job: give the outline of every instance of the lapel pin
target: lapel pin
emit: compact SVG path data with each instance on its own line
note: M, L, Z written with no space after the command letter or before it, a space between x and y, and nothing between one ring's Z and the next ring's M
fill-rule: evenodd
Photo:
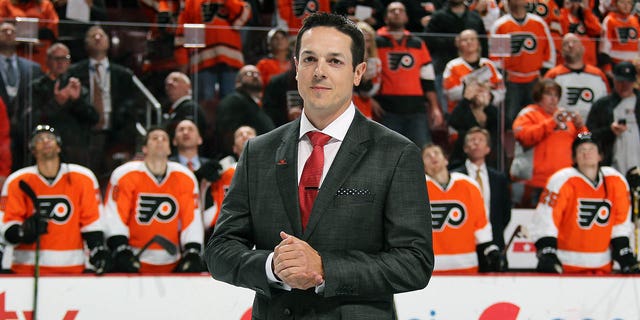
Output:
M279 161L278 159L277 165L286 165L287 163L286 159L280 159Z

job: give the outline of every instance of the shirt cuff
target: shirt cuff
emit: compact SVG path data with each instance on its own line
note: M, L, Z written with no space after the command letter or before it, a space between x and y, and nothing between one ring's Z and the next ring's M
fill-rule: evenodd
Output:
M291 291L292 289L290 286L283 282L277 279L272 269L272 262L274 253L272 251L268 256L265 265L265 273L266 273L269 285L278 288L288 291ZM324 290L324 284L324 283L320 285L323 287L322 290ZM318 288L316 288L316 292L318 292Z

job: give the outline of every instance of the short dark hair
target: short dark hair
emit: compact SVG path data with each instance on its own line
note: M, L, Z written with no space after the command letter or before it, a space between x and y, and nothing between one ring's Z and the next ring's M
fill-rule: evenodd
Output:
M168 137L169 135L169 139L171 139L169 134L167 130L165 128L157 126L153 126L147 129L147 131L146 136L145 134L144 145L146 146L149 140L151 133L155 131L161 131L167 134Z
M304 33L309 30L316 27L329 27L334 28L340 32L350 37L352 41L351 46L352 61L354 70L355 70L356 66L364 61L365 42L363 33L357 26L355 23L343 16L324 12L321 12L310 15L304 20L302 28L299 31L296 39L295 52L295 57L298 58L300 51L300 42Z
M554 80L545 78L536 82L532 90L532 96L535 103L540 102L544 93L550 89L554 90L558 92L558 96L561 97L562 89L560 85L556 82Z

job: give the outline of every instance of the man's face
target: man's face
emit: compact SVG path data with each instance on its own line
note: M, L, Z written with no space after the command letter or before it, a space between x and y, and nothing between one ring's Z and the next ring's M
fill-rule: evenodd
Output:
M16 46L16 32L15 27L13 24L7 23L3 23L1 24L0 25L0 48L15 48Z
M477 132L469 134L465 137L465 143L463 149L470 161L474 161L485 158L490 152L490 148L486 136L482 133Z
M620 13L625 14L630 14L633 8L634 0L617 0L616 3L616 7Z
M387 26L393 29L404 28L408 21L408 18L405 7L401 2L393 2L388 5L386 14L385 18L385 22Z
M176 126L174 139L173 140L173 145L179 149L196 147L202 144L202 139L196 126L192 121L188 120L183 120Z
M242 153L245 143L250 139L256 137L256 131L252 127L246 126L242 126L235 131L234 136L234 140L233 151L238 157Z
M239 70L238 79L240 87L246 90L253 91L261 91L263 86L261 75L259 71L255 66L251 65L247 65Z
M477 33L471 30L466 30L461 33L459 37L458 42L459 51L464 54L479 53L479 43Z
M165 91L168 97L172 103L176 101L180 98L189 95L191 88L191 86L181 74L175 72L168 75L165 81Z
M160 157L167 157L171 154L169 143L169 137L167 133L161 130L155 130L150 133L146 143L142 149L145 156Z
M47 56L47 65L50 71L56 78L63 74L67 72L70 64L70 59L69 50L63 47L59 47L52 51L50 55Z
M51 160L57 158L61 150L57 142L56 137L53 133L47 132L43 132L36 135L33 139L32 144L33 142L32 152L37 162L38 161L47 160Z
M568 35L563 39L562 46L562 56L566 62L571 63L582 61L583 56L584 52L584 48L577 36L573 35Z
M103 53L103 54L107 52L109 48L109 39L106 33L100 28L94 28L89 30L86 36L85 41L87 49L90 55L97 53Z
M425 171L428 175L433 177L444 170L445 172L447 169L448 162L442 151L439 147L433 147L425 148L422 153L422 157Z
M623 98L629 97L634 94L633 89L634 82L621 80L615 80L615 78L613 82L614 84L614 88L615 92Z
M301 38L300 53L296 60L296 78L298 82L298 90L304 102L303 112L308 116L316 116L326 118L331 120L340 115L351 103L353 85L358 85L366 68L366 63L361 63L353 70L352 54L350 49L352 42L349 36L331 27L315 27L305 32Z
M289 48L289 44L287 36L281 32L276 32L273 36L271 40L270 45L269 43L272 52L278 52L287 51Z
M601 157L599 153L597 145L593 143L588 142L586 143L582 143L576 148L575 155L575 161L579 168L597 166L600 161L601 161Z

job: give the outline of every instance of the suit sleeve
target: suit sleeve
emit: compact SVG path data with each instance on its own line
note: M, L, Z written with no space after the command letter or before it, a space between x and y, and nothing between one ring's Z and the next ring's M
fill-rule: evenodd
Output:
M418 148L413 145L407 145L401 152L397 160L385 200L382 216L384 220L384 249L379 252L365 252L357 250L320 251L325 275L325 287L323 295L329 297L345 295L356 296L372 296L410 291L425 288L430 278L434 264L432 244L430 207L424 178L423 167Z
M6 107L3 101L0 98L0 176L7 177L11 173L12 157L11 152L11 148L9 124L9 120L7 114Z

